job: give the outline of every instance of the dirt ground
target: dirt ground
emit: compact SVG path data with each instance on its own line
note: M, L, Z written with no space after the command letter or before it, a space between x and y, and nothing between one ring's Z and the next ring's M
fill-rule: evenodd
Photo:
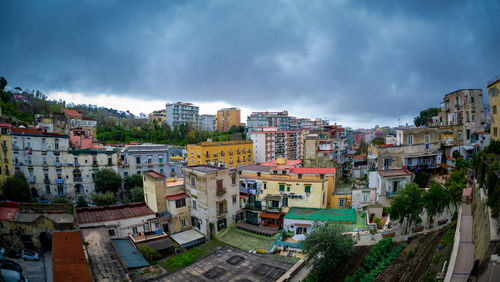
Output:
M364 259L371 247L372 246L359 246L354 248L353 254L349 260L341 264L341 268L332 275L328 281L344 281L345 278L355 272L357 268L362 266L364 262Z
M429 233L426 235L421 234L414 237L412 241L388 267L377 277L376 281L419 281L426 271L429 265L430 260L435 254L441 238L448 229L449 227Z

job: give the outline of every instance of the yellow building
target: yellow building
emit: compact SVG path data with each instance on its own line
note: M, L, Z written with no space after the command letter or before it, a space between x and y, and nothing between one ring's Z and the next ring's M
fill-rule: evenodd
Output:
M228 108L224 109L218 110L217 115L217 131L222 132L230 131L228 130L233 126L240 126L241 124L241 110L237 108Z
M333 205L331 196L335 189L335 168L302 168L283 166L270 166L256 165L242 168L240 176L240 190L245 197L246 202L245 205L248 208L273 212L279 211L285 213L292 207L317 208L329 208Z
M332 199L331 204L328 208L338 209L347 208L351 208L352 194L352 188L350 187L344 187L342 188L336 188L333 194L332 195Z
M227 141L225 142L202 142L198 144L187 144L188 160L187 166L191 166L203 164L230 168L230 169L253 164L253 141Z
M499 132L500 128L500 96L499 98L500 91L500 74L493 79L493 80L489 81L487 85L488 89L489 96L490 112L491 119L490 126L491 130L490 131L492 140L500 140L500 134Z
M13 162L12 155L12 150L10 132L11 124L0 124L0 141L2 149L2 153L0 155L0 186L2 186L5 181L8 177L13 175L14 173L12 166Z
M150 122L157 121L158 124L162 124L166 122L166 111L164 108L163 110L155 111L154 111L148 115L148 121Z

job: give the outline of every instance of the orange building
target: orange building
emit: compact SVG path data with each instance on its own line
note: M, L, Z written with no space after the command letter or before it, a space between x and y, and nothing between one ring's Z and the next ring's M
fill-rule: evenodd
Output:
M233 126L240 126L241 124L241 110L237 108L225 108L227 109L222 109L217 112L217 131L222 132L230 131L228 130Z

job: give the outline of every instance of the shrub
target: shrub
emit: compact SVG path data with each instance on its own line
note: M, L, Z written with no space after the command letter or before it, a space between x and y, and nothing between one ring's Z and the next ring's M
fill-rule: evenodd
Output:
M58 197L54 199L53 202L56 203L69 203L68 199L67 199L63 197Z
M77 207L88 207L88 204L83 195L80 195L77 200Z
M420 171L416 173L414 182L418 184L419 187L427 187L429 181L431 177L431 174L423 171Z
M378 229L382 229L384 225L384 224L380 218L376 217L373 219L376 224Z
M161 259L162 257L162 255L156 250L145 244L139 244L137 247L142 256L149 262L155 261Z
M107 193L97 193L92 195L92 200L95 204L99 206L108 205L114 204L116 201L116 197L114 193L110 191L105 192Z

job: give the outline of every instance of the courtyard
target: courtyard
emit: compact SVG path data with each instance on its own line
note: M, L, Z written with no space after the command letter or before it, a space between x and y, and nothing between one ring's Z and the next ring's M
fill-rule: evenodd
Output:
M279 235L278 233L271 237L269 237L258 235L241 230L237 229L235 226L231 226L219 236L218 235L218 239L226 244L242 250L247 251L254 249L263 249L267 251L273 244L276 239Z

